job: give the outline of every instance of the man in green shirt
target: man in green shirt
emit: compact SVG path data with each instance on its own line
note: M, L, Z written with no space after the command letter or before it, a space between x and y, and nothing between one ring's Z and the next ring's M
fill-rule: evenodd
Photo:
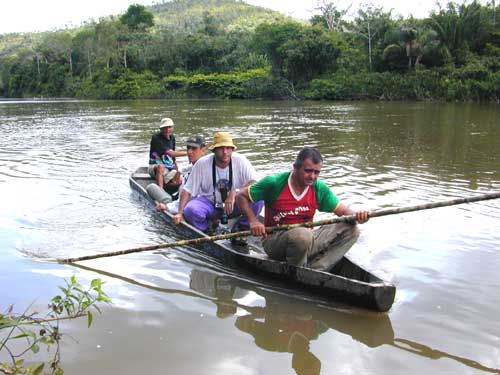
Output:
M357 222L362 223L368 221L368 211L355 211L339 201L337 197L318 177L322 167L323 160L318 150L306 147L301 150L296 159L291 172L280 173L269 176L246 188L242 189L237 198L242 211L249 220L251 233L256 236L262 236L264 249L269 256L273 259L285 261L298 266L308 266L312 268L328 271L339 261L357 239L359 232L355 224L343 223L326 225L315 231L308 228L301 227L283 231L277 231L269 235L265 231L265 226L272 226L312 222L316 211L332 212L339 216L350 215L356 215ZM265 201L265 222L261 223L249 208L251 203L261 200Z

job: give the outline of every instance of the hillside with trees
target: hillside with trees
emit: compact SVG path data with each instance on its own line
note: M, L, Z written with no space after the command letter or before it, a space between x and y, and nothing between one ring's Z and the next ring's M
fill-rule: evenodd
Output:
M276 12L235 0L173 0L148 7L132 4L124 14L86 23L81 28L38 33L20 33L0 35L0 97L65 97L111 99L160 98L296 98L340 100L397 100L500 101L500 29L495 2L484 6L475 1L461 4L452 2L434 10L424 19L394 17L391 13L370 5L363 6L353 17L347 17L348 9L339 9L331 2L318 2L319 13L307 22L299 22Z

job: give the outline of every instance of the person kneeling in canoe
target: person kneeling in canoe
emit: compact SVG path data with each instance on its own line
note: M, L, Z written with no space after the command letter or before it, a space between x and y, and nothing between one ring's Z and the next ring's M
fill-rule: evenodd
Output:
M291 172L284 172L265 177L256 183L242 190L237 197L238 204L250 223L250 230L253 235L263 237L263 246L265 251L271 259L282 261L298 266L306 266L319 270L328 271L339 261L359 236L359 231L355 224L341 223L325 225L317 230L301 227L280 231L276 231L270 234L266 233L265 226L274 226L312 222L316 210L324 212L332 212L339 216L350 215L356 215L357 222L362 223L368 221L368 211L354 211L340 201L325 183L318 179L322 166L323 160L319 151L313 148L306 147L301 150L297 156ZM250 203L265 200L265 224L261 223L250 208Z
M181 195L184 187L188 180L194 165L199 159L205 155L206 151L206 146L204 138L199 135L189 138L186 143L187 155L190 164L180 169L181 178L181 182L178 188L179 196ZM168 203L162 201L162 199L157 199L161 196L161 192L159 193L151 194L148 186L148 193L156 200L156 208L158 211L169 212L174 215L178 213L180 198Z

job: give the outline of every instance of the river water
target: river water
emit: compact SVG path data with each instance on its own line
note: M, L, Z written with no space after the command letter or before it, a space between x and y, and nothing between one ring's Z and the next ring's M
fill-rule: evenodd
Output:
M475 203L372 219L362 226L362 234L348 256L397 287L396 302L386 315L339 306L327 306L305 299L293 291L277 289L267 281L226 268L194 248L182 247L159 253L142 253L84 262L78 267L43 261L43 257L71 257L118 250L181 239L172 229L165 226L158 215L128 187L128 177L137 167L147 163L150 138L163 116L174 118L179 149L190 134L202 134L209 140L215 131L231 131L239 150L249 158L262 177L269 173L289 169L298 150L305 145L318 147L326 160L321 175L343 201L355 207L374 209L413 205L500 190L500 109L499 105L413 103L217 101L10 101L0 102L0 286L0 311L5 311L11 304L19 313L31 303L41 312L50 298L59 292L57 287L73 274L83 285L99 277L113 302L96 315L90 329L83 320L63 323L62 364L68 374L343 374L500 374L500 277L500 200Z

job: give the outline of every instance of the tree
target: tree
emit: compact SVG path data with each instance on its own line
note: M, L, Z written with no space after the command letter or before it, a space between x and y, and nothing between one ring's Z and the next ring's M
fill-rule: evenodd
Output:
M207 11L203 13L203 25L200 31L204 33L209 36L213 36L212 37L217 35L221 33L218 20L209 12Z
M383 58L385 62L397 62L399 56L404 56L407 61L407 69L410 70L414 67L416 68L419 64L423 54L422 41L423 30L416 27L410 24L411 21L395 27L386 32L385 41L389 45L384 49Z
M150 38L146 30L154 25L152 13L143 6L138 4L129 5L127 12L120 17L120 22L129 30L120 30L118 37L123 60L123 65L125 69L130 68L129 59L131 54L140 60L142 59L143 66L147 68L146 52L150 43Z
M379 7L375 7L370 4L364 9L359 9L358 14L353 23L349 25L350 31L366 40L368 50L369 70L373 71L373 48L377 39L381 40L391 21L391 12L386 13Z
M346 9L339 9L333 4L335 3L327 2L324 0L320 0L322 1L318 1L318 5L315 9L321 11L321 16L316 16L320 18L313 18L316 22L322 19L326 25L329 30L342 31L345 23L343 19L353 4L349 5Z
M107 70L109 70L114 59L117 60L119 57L119 39L120 30L124 29L123 25L118 20L101 18L95 27L96 41L96 57L97 63L104 64Z
M142 5L136 4L131 4L128 9L127 12L120 17L120 22L127 26L132 30L139 31L144 31L148 28L154 26L153 14L149 11Z
M484 34L485 25L481 22L481 5L474 0L471 4L466 4L458 5L452 2L448 3L446 9L441 8L438 13L433 11L427 23L437 34L440 41L449 51L457 63L461 64L465 63L466 56L469 51L471 46L480 44L481 34Z
M87 28L89 29L84 29L77 33L73 39L74 47L77 52L79 56L77 56L85 62L86 70L88 73L90 79L92 79L93 66L93 62L95 58L96 37L95 28Z
M161 30L157 33L151 35L152 39L149 48L149 57L148 66L152 71L161 76L172 74L175 70L177 68L181 67L183 63L181 50L182 42L179 36L174 35L170 32L166 30Z
M301 25L295 22L289 22L281 24L270 24L266 23L258 26L255 31L252 43L253 48L266 54L270 58L272 69L272 74L277 77L284 76L284 61L285 57L283 51L280 47L288 41L297 38L301 29Z
M37 93L40 81L33 65L33 52L27 49L18 51L17 57L11 57L6 59L2 59L1 70L2 68L2 79L4 87L4 91L8 97L16 97L20 98L25 96L38 94Z
M492 0L493 16L493 27L496 27L496 7L495 0Z
M43 38L41 43L39 47L46 58L51 61L55 62L61 59L65 60L69 64L69 68L71 75L73 72L73 60L72 56L73 50L72 36L69 32L66 31L62 32L57 32L47 33Z
M340 51L332 42L328 35L322 29L315 27L305 27L301 32L296 39L291 39L284 43L280 48L282 52L285 56L284 61L284 70L287 78L294 82L307 82L333 68L340 53Z
M334 67L337 58L340 52L338 48L333 44L332 40L324 29L317 27L302 26L293 22L289 22L284 24L276 24L272 25L266 24L260 25L256 30L253 43L255 47L267 54L271 61L273 76L286 78L293 83L306 82Z

